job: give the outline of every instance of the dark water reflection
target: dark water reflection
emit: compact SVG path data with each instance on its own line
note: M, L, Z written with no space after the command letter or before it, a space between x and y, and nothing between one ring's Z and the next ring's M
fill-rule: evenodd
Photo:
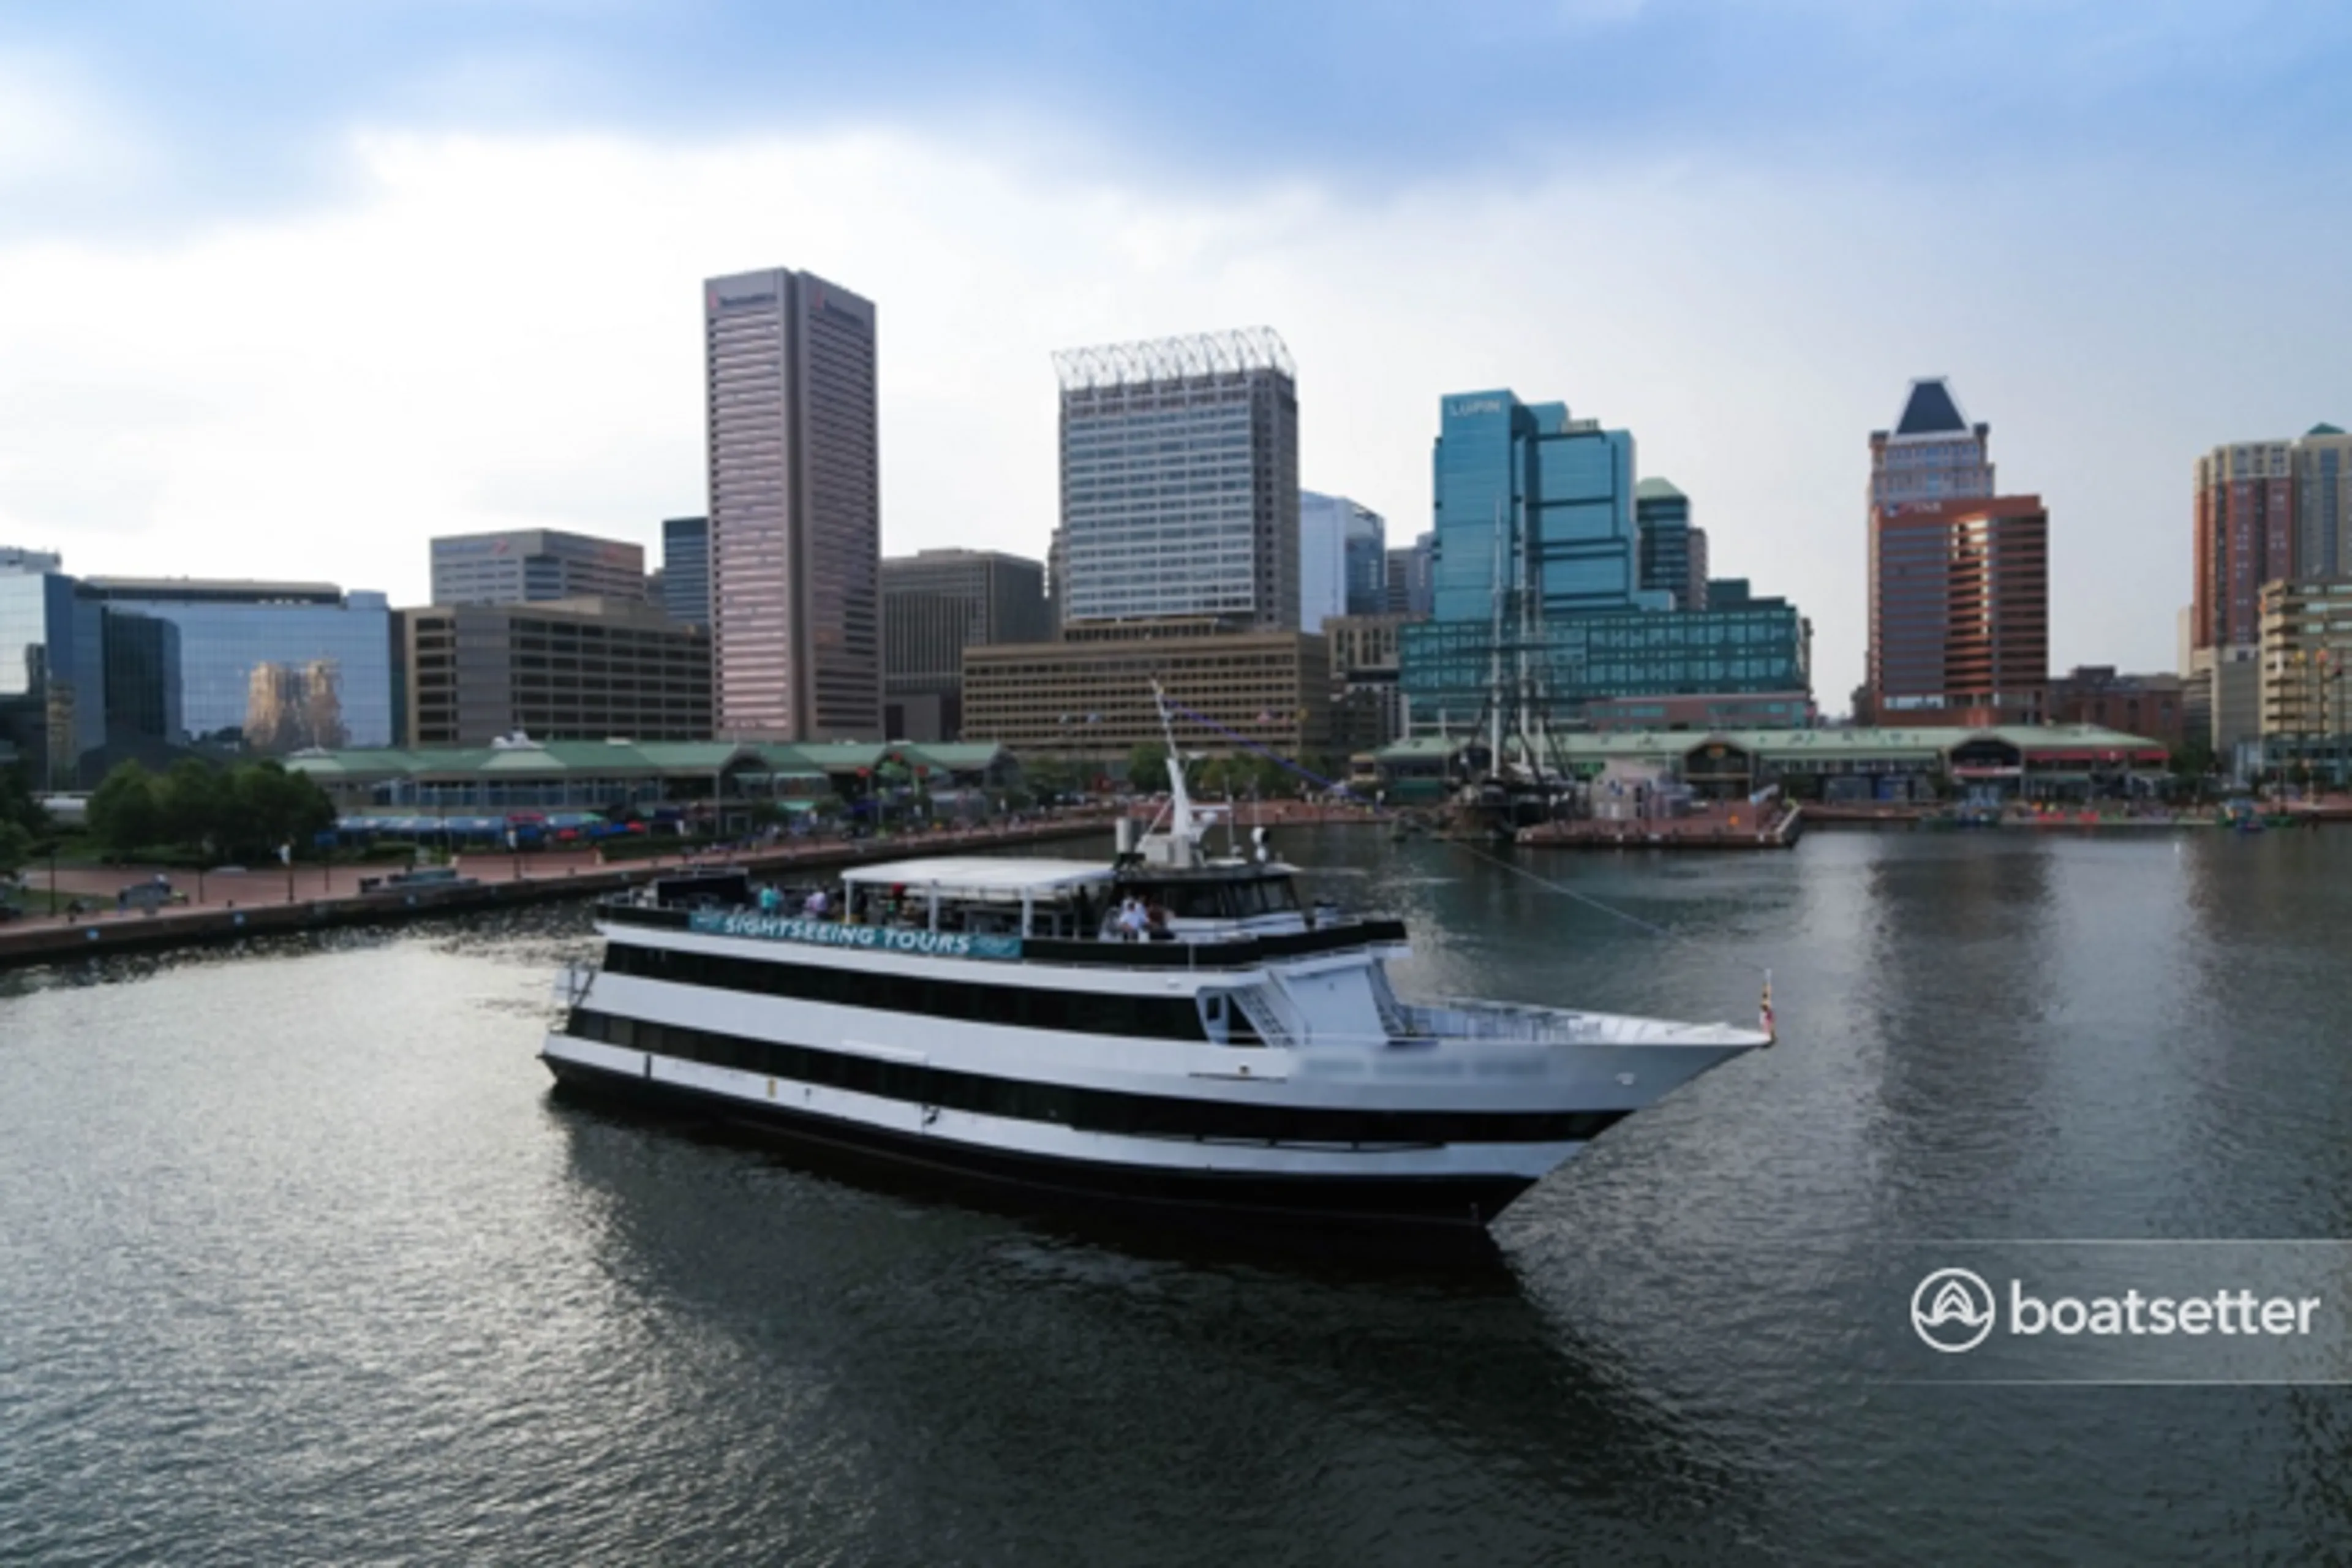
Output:
M530 1054L552 966L592 945L575 910L0 981L0 1553L45 1562L1442 1563L2326 1560L2352 1551L2347 1395L2336 1390L1924 1387L1878 1376L1869 1347L1906 1304L1887 1248L1917 1238L2346 1236L2352 1182L2341 1020L2352 835L2101 841L2012 836L1816 836L1790 857L1556 857L1521 864L1693 941L1665 942L1449 848L1332 830L1288 844L1345 900L1402 909L1420 932L1403 986L1689 1016L1752 1016L1759 964L1774 971L1784 1046L1731 1066L1614 1132L1505 1216L1499 1268L1457 1278L1192 1256L821 1179L758 1149L553 1103Z

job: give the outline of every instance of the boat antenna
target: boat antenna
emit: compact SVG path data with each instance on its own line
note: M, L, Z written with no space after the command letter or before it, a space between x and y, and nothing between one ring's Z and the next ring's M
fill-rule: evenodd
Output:
M1184 758L1173 734L1172 710L1163 688L1156 679L1153 683L1154 697L1168 752L1171 815L1170 830L1171 837L1188 846L1194 842L1197 829L1185 777Z

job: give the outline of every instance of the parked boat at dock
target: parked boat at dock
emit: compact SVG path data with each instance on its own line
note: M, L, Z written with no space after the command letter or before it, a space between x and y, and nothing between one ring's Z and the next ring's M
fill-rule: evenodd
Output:
M690 1110L901 1170L940 1174L1000 1196L1079 1204L1174 1224L1409 1236L1475 1235L1530 1185L1611 1127L1702 1073L1770 1041L1766 1031L1482 1001L1405 999L1391 986L1386 963L1409 951L1402 921L1302 907L1293 868L1266 852L1213 858L1205 847L1212 814L1192 806L1171 738L1171 796L1162 820L1139 837L1125 829L1112 861L951 857L857 867L841 876L839 902L762 909L745 876L671 879L597 909L604 960L559 982L566 1016L541 1051L562 1088L635 1106Z

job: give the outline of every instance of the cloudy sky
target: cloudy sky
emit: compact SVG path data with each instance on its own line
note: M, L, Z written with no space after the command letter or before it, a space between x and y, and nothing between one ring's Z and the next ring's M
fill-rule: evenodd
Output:
M1796 599L1815 619L1818 692L1835 710L1860 676L1864 633L1866 432L1892 422L1911 376L1948 374L1969 417L1990 422L2002 488L2043 494L2054 519L2053 661L2168 668L2189 581L2189 468L2202 447L2352 419L2352 7L2200 0L1525 0L1514 5L1280 3L927 5L513 0L12 4L0 10L0 542L62 550L69 571L324 578L421 601L430 534L512 525L563 526L655 542L660 517L702 510L698 281L771 264L812 268L879 301L886 551L975 543L1042 555L1055 510L1053 349L1213 328L1271 324L1299 362L1304 481L1372 505L1400 542L1427 524L1429 447L1444 393L1502 386L1634 431L1642 467L1690 492L1721 573Z

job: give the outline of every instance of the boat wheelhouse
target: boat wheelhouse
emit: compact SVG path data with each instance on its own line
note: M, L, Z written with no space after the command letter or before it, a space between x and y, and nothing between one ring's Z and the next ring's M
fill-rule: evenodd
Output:
M1385 964L1408 951L1402 921L1301 905L1293 868L1255 851L1212 858L1177 765L1166 823L1138 840L1124 831L1112 861L950 856L854 868L821 898L756 893L745 874L667 879L598 909L604 963L563 977L564 1019L541 1053L564 1087L761 1126L791 1141L958 1178L1003 1195L1076 1201L1174 1222L1476 1233L1520 1193L1609 1127L1706 1070L1769 1041L1758 1031L1471 1000L1409 1001L1391 989Z

